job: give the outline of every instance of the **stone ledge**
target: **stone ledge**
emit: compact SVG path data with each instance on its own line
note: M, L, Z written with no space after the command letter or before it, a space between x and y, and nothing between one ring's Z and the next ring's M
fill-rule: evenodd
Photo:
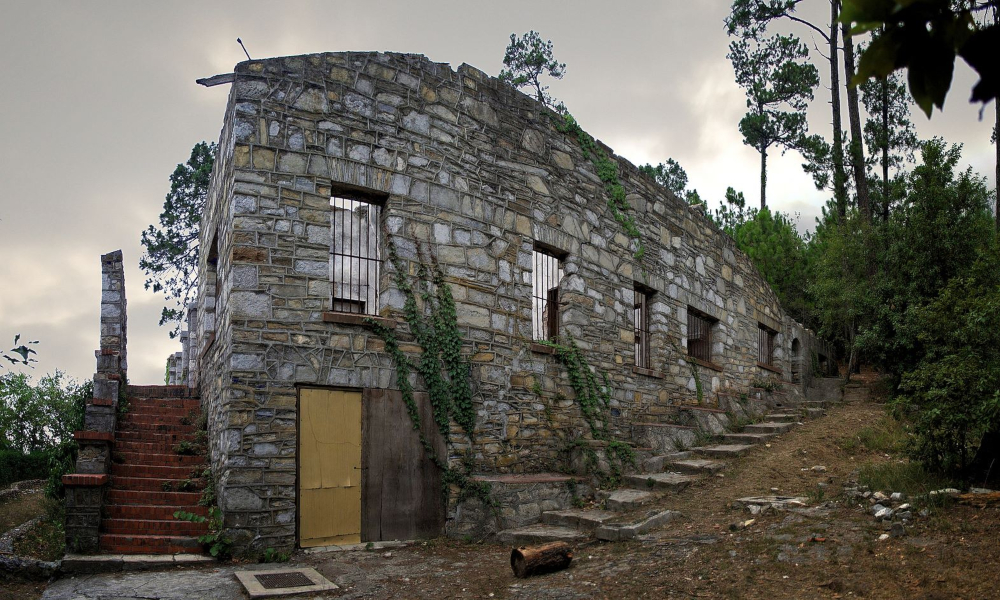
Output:
M756 364L759 368L776 373L780 375L783 373L781 369L761 362L757 362Z
M333 323L359 325L365 325L369 319L386 327L392 329L396 328L396 320L372 315L363 315L354 313L324 312L322 316L323 321L329 323Z
M632 366L632 373L646 376L659 379L663 379L666 377L663 373L650 369L640 367L636 366Z
M110 399L98 398L94 398L88 403L95 406L110 407L114 405L114 400Z
M472 480L497 483L516 484L545 483L557 483L572 480L579 480L581 477L550 473L540 473L536 474L520 474L498 475L481 475L473 476Z
M76 431L72 434L77 441L102 441L110 443L114 443L114 434L109 432L95 431Z
M533 342L530 346L531 352L535 353L552 355L556 355L556 348L543 344Z
M70 474L61 476L63 484L67 486L86 487L96 487L104 485L109 481L109 475L105 474Z
M718 364L713 362L707 361L690 356L685 356L684 358L689 361L699 366L704 367L722 373L724 370L722 366Z

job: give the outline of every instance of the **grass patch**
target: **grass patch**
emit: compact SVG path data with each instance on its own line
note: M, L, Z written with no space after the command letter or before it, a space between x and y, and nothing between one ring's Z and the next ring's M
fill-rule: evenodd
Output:
M884 415L871 425L861 429L853 436L841 440L840 447L850 454L856 454L862 451L894 455L902 453L905 449L908 436L905 426L901 422L889 415Z
M924 495L931 491L951 487L960 487L960 483L943 475L929 471L920 462L891 462L878 464L869 463L862 466L859 471L858 482L863 485L867 485L872 491L897 492L903 492L910 496Z
M0 504L0 533L5 532L29 520L45 513L44 500L44 492L38 492L23 495L16 499Z
M62 558L65 552L64 507L61 501L49 499L43 499L42 508L45 518L26 532L14 543L14 555L25 556L47 561L54 561Z

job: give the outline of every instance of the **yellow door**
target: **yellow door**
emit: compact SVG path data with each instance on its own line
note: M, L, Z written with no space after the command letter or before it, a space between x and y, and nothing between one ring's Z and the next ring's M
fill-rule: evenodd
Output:
M299 465L299 538L301 547L354 544L360 542L361 522L361 433L362 393L335 390L302 388L300 392Z

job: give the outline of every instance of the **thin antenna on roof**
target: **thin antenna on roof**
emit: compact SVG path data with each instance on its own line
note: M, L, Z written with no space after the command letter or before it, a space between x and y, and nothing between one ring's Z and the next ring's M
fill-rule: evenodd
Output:
M236 38L238 39L236 40L240 45L249 60L252 60L243 43L240 38Z

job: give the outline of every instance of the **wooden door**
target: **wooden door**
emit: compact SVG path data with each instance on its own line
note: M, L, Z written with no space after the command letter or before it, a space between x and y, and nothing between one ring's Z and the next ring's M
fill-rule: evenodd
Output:
M362 466L364 475L362 479L362 522L361 537L363 541L403 540L436 537L442 534L445 520L441 470L427 455L414 428L399 390L366 389L364 406ZM428 395L417 393L415 397L421 420L421 429L441 460L447 460L445 441L434 422Z
M361 539L362 473L361 467L362 449L361 439L362 399L361 392L308 388L302 388L300 392L299 413L299 540L301 548L309 547L358 543Z

